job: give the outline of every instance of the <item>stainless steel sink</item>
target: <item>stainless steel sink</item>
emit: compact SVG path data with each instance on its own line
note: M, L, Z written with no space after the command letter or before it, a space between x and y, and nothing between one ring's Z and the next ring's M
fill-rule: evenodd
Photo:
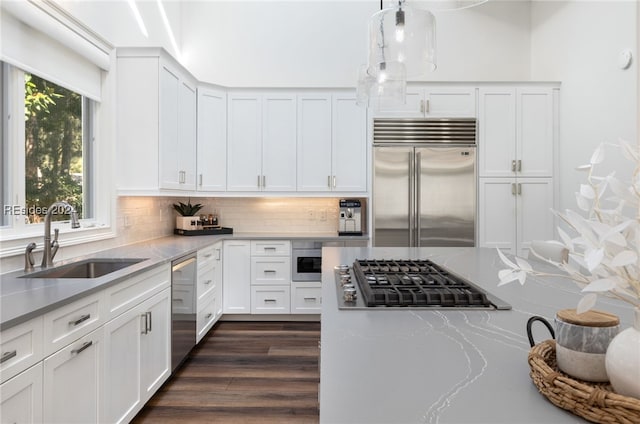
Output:
M40 271L19 277L22 278L97 278L135 264L145 260L144 258L126 258L124 259L100 258L89 259Z

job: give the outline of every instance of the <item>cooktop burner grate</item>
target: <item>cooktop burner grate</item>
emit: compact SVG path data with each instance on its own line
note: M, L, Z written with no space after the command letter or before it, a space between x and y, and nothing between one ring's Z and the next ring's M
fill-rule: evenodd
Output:
M484 292L468 281L451 273L442 267L429 260L355 260L353 270L366 306L386 306L401 307L405 306L436 307L481 307L492 308L491 303Z

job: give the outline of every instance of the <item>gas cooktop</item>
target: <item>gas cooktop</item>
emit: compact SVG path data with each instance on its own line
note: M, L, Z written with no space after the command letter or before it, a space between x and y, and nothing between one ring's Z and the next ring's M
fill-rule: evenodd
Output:
M510 305L467 280L451 272L447 269L429 260L356 260L352 267L343 264L336 267L339 309L398 308L423 309L511 309ZM353 276L358 285L352 283Z

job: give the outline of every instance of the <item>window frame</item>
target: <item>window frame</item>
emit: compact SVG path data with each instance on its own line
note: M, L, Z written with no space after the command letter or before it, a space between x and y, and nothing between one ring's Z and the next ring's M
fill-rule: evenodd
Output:
M88 196L83 196L83 201L88 201L88 205L93 217L80 220L81 228L71 229L68 220L50 222L52 231L59 228L61 245L67 246L91 242L115 237L115 204L113 197L115 192L112 168L115 147L108 140L113 132L109 123L110 96L109 90L112 73L102 71L102 102L92 101L83 96L83 114L87 104L92 105L88 108L91 115L89 128L83 127L83 151L83 160L90 161L87 175L83 177L83 191L87 189ZM3 218L0 229L0 258L12 256L23 253L25 246L31 242L35 242L39 251L43 246L44 223L25 224L23 214L5 216L5 205L16 205L22 207L26 206L25 179L25 154L24 150L25 134L24 119L12 119L24 115L24 70L2 62L3 71L2 75L3 105L0 109L3 127L1 160L3 164L2 188Z

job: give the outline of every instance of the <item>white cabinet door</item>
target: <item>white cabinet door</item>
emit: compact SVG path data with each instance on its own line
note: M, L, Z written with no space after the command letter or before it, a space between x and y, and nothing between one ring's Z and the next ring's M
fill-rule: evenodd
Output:
M517 216L516 203L516 194L514 190L515 179L499 178L479 178L479 210L478 217L479 239L479 246L505 249L511 253L515 253L516 239L516 220Z
M140 312L144 317L140 336L141 342L141 375L142 403L146 402L155 393L171 374L171 348L170 344L171 324L170 289L166 289L146 301L139 306Z
M195 190L196 186L196 131L197 115L196 110L197 102L195 85L185 80L181 80L179 88L178 132L177 153L179 184L180 190Z
M224 313L237 314L251 313L251 271L250 241L241 241L229 240L223 242L223 309Z
M517 199L518 220L517 233L517 254L524 257L527 257L532 240L549 240L554 238L554 217L551 211L553 207L553 182L552 178L519 178L517 182L518 186L517 190L518 194Z
M374 117L402 117L407 118L424 116L423 110L424 90L416 88L407 88L406 93L406 102L403 104L390 104L388 102L372 100L370 105Z
M160 82L159 107L160 115L159 124L160 128L159 135L159 187L166 189L180 189L180 179L178 159L179 154L179 131L180 131L178 118L180 101L180 78L177 71L163 64L160 70Z
M441 117L445 118L452 117L476 117L476 91L475 87L430 87L425 89L425 99L422 106L424 111L425 117Z
M39 316L21 324L9 328L0 333L0 353L2 357L0 364L0 383L4 382L30 367L43 359L44 355L43 336L43 317Z
M227 132L227 106L226 93L221 90L200 87L198 91L197 126L197 191L226 191Z
M8 381L0 385L0 418L3 423L37 424L43 422L43 365L41 361Z
M262 138L262 111L260 97L255 95L229 94L228 99L228 137L227 186L229 191L258 191L261 183L261 164L262 152L261 148Z
M262 174L261 189L265 191L296 191L296 99L295 95L273 94L265 94L262 98L263 118L262 137Z
M514 88L504 87L490 88L479 88L479 102L478 125L479 129L478 144L479 151L478 166L480 177L512 177L516 175L516 144L515 140L516 130L516 94Z
M548 88L530 87L530 88L517 88L517 103L516 107L517 113L517 142L516 149L518 164L518 176L535 177L549 177L553 175L553 151L554 129L553 89Z
M104 368L103 361L103 327L77 340L44 360L43 395L43 421L49 423L87 423L100 422L99 405L99 400Z
M116 423L129 422L142 406L141 392L141 338L142 324L145 318L138 307L134 307L104 325L105 363L104 386L102 416L101 422Z
M354 192L367 190L367 132L366 109L357 105L355 95L334 95L332 106L332 187L333 191Z
M331 94L298 95L298 112L297 116L298 126L297 151L297 179L298 191L313 191L322 192L331 190L332 182L332 171L331 166L332 156L331 145L332 131Z

